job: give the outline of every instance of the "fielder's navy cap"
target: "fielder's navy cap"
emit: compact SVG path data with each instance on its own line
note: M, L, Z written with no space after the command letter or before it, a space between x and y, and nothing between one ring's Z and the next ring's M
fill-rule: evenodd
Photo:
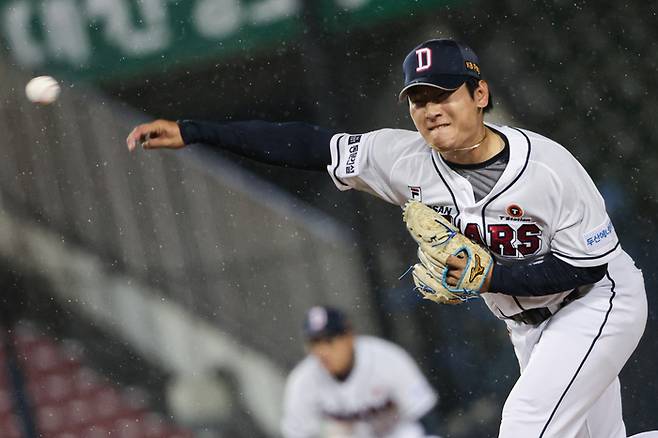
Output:
M404 86L399 95L399 100L403 99L410 88L417 85L425 85L447 90L456 90L470 77L480 79L479 59L471 48L452 39L434 39L425 42L414 48L406 57L403 63L404 81Z
M322 306L315 306L310 308L305 317L304 324L304 334L308 340L313 340L331 338L345 333L350 330L350 325L348 320L344 313L337 309L332 307Z

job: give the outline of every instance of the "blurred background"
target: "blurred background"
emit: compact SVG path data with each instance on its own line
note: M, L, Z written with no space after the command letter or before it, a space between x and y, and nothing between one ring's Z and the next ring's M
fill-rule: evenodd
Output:
M300 330L303 312L312 304L327 303L347 309L360 332L382 336L401 344L417 360L442 397L439 406L445 438L496 437L502 404L519 371L503 324L494 319L480 300L455 308L419 301L408 278L397 280L413 261L415 249L402 225L399 208L359 193L338 193L327 174L268 167L199 145L178 152L128 153L123 142L133 125L156 117L175 119L306 121L356 134L384 127L413 128L404 105L395 100L402 83L401 62L409 50L427 38L452 37L465 41L479 53L484 77L489 81L497 108L488 120L535 130L565 145L587 168L603 194L623 245L644 272L651 309L645 337L621 374L625 418L629 434L657 428L658 313L656 261L658 144L655 91L658 84L658 23L656 3L643 1L415 0L1 0L0 5L0 128L3 134L0 161L0 329L0 436L5 437L230 437L277 437L285 375L304 355ZM23 87L32 76L53 74L63 87L59 100L43 107L26 100Z

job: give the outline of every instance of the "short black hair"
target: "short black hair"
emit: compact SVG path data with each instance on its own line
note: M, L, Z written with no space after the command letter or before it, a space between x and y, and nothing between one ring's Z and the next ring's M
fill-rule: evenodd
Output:
M469 77L465 83L470 94L474 98L475 91L479 85L479 80L475 78ZM494 106L492 93L490 88L489 90L489 95L488 104L483 109L483 113L486 113L493 109Z

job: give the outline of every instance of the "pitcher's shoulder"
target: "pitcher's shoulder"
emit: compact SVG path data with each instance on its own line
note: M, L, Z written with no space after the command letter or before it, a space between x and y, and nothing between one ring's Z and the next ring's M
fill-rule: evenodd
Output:
M366 134L366 140L374 143L378 145L384 145L398 151L410 151L408 152L418 151L429 152L430 148L419 133L415 131L403 129L387 128L383 128Z
M524 143L531 147L533 159L546 159L547 161L562 160L566 159L576 161L577 160L567 147L546 136L524 128L505 126L500 128L503 133L512 137L517 142Z

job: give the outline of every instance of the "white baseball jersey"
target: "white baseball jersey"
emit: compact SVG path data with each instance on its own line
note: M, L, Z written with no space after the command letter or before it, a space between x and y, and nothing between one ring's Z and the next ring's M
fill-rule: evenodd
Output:
M339 190L357 189L371 193L391 203L403 206L408 199L419 200L450 219L466 236L487 246L498 260L537 258L549 251L574 266L595 266L605 264L620 254L621 250L614 228L606 212L603 198L584 169L568 151L554 141L530 131L488 124L489 128L499 133L509 147L509 162L491 192L482 199L476 202L470 182L449 167L438 152L429 147L417 131L385 129L358 135L340 134L333 136L331 143L332 162L327 169ZM560 303L568 292L540 297L514 297L502 294L486 293L482 295L491 310L500 318L538 307L549 307Z
M383 339L367 336L356 336L355 341L355 360L353 369L347 379L341 382L332 377L315 357L310 355L297 365L288 378L285 391L282 431L286 438L334 437L347 438L424 438L423 428L415 421L431 409L437 401L437 396L410 356L400 347Z
M488 247L499 261L540 258L549 251L571 265L585 267L607 264L607 272L601 280L587 288L587 294L560 309L559 305L569 291L539 297L516 297L498 293L482 293L485 302L499 318L505 319L521 370L521 375L503 407L499 438L537 437L542 438L626 438L617 375L639 342L647 319L647 305L642 274L621 247L601 196L587 173L570 153L552 140L526 130L487 124L506 141L510 160L492 190L477 201L470 182L453 169L414 131L385 129L358 135L338 134L331 141L332 164L327 169L340 190L359 189L401 206L409 199L419 200L449 218L467 236ZM549 307L554 316L535 326L505 318L536 307Z

